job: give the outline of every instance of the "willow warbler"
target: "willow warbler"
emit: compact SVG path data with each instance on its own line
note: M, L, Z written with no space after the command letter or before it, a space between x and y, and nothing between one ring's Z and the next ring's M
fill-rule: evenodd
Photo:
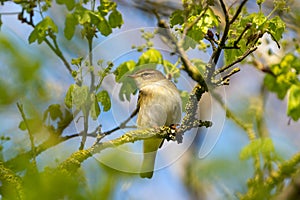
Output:
M179 123L181 119L181 99L180 94L176 87L174 83L169 80L159 71L151 69L143 69L129 76L134 79L137 86L139 90L139 95L137 105L138 111L137 124L138 128L150 128L157 127L165 125L168 126L174 124ZM143 141L143 150L144 156L142 165L140 173L140 176L144 178L151 178L153 174L154 167L156 155L158 148L163 144L163 139L148 139Z

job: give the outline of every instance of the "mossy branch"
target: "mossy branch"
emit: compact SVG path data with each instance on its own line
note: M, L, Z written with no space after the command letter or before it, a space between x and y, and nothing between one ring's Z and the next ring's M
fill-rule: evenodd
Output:
M0 180L2 184L2 191L4 196L2 197L6 198L11 197L9 198L20 199L24 199L23 189L22 184L22 179L15 174L9 169L4 166L2 162L0 162Z

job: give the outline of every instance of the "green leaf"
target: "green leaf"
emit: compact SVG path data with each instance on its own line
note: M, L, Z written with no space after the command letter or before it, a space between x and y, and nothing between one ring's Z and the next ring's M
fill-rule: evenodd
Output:
M76 66L80 67L83 59L83 57L79 57L77 58L73 58L71 59L71 63L72 65L76 65Z
M129 60L129 61L123 63L119 65L115 71L112 73L114 73L116 82L120 82L123 76L127 73L131 71L135 68L136 64L133 60Z
M19 124L18 128L23 131L27 130L27 129L26 125L24 121L21 121Z
M300 85L292 85L289 91L288 99L287 110L287 115L293 119L295 121L297 121L300 117Z
M88 86L79 86L75 85L75 86L72 93L72 101L73 105L75 105L77 109L79 109L85 104L88 99L89 90Z
M76 6L76 8L74 12L74 16L79 24L83 25L87 23L90 23L91 22L91 18L90 13L93 13L82 6L78 6L80 5Z
M93 120L97 120L97 119L101 112L97 99L96 95L93 92L91 95L92 106L91 104L91 116Z
M123 23L123 19L121 13L116 10L115 10L111 12L109 16L109 24L112 28L116 28L116 27L120 28Z
M100 6L98 6L98 10L101 14L102 16L106 16L109 12L115 9L116 9L117 4L114 2L110 0L100 0Z
M119 65L115 71L112 73L114 73L116 82L122 83L122 85L120 89L119 96L120 100L123 101L124 101L126 97L129 102L131 94L135 92L136 91L136 87L134 82L132 79L125 76L127 74L131 74L136 67L136 63L132 60L127 61ZM125 95L125 98L124 97Z
M77 19L75 18L73 14L69 14L66 16L65 27L64 32L64 36L69 40L71 40L74 35L76 27L76 26L78 23Z
M100 102L103 107L103 111L106 112L110 110L111 106L111 102L108 92L105 90L103 90L99 92L96 97L97 97L98 102Z
M208 30L213 27L218 26L219 22L219 18L214 13L211 9L207 9L205 13L203 13L202 7L198 12L200 13L192 15L188 18L187 22L183 24L183 28L191 26L193 24L194 24L190 30L188 31L187 35L196 42L199 43L204 37L207 33ZM192 41L187 41L191 48L195 48L195 46ZM200 14L202 17L196 22L198 23L194 23L197 18Z
M68 10L71 11L75 6L75 0L56 0L57 4L65 4Z
M104 18L97 24L96 25L98 30L99 30L102 35L107 36L112 33L112 30L110 26L105 18Z
M224 51L225 57L225 61L226 65L229 64L233 63L237 58L243 54L243 53L244 52L239 49L225 49Z
M261 154L264 156L269 156L270 154L275 152L274 144L273 143L272 139L268 138L263 138L265 139L260 138L252 141L241 150L240 154L240 158L243 160L249 159L250 158L254 156L258 156Z
M47 117L48 113L49 115L51 119L51 120L55 120L59 118L61 119L63 118L63 114L61 110L61 108L59 104L54 104L50 105L44 113L44 117L43 121L45 121Z
M53 32L57 33L58 32L58 28L51 18L47 16L45 18L36 25L34 29L29 36L28 41L29 39L29 43L32 43L36 41L40 44L42 42L43 42L46 37L47 36L48 36L50 30Z
M39 118L29 118L25 121L27 121L27 124L31 132L31 133L35 133L39 132L39 131L41 128L43 123L42 122ZM23 131L27 130L27 127L24 121L21 121L19 124L18 128Z
M285 30L285 24L281 19L279 16L277 16L275 17L270 20L269 21L269 25L268 29L269 33L273 36L277 43L280 39L281 39L283 34Z
M269 90L276 93L279 99L283 99L286 95L288 91L293 84L298 84L299 82L298 78L297 77L298 70L297 70L299 63L299 59L295 56L292 54L287 54L281 61L279 64L275 64L270 67L270 68L274 75L269 74L265 76L264 83Z
M125 100L126 97L126 100L130 101L131 97L131 94L135 94L137 92L137 88L135 83L133 79L127 78L128 79L124 79L127 81L123 81L123 83L120 89L119 96L120 100L123 101ZM124 97L125 95L125 99Z
M171 27L172 27L179 24L180 25L184 23L184 18L183 11L181 10L177 10L173 12L170 17L170 23Z
M64 100L65 104L67 107L67 108L71 109L73 104L72 102L73 96L72 97L73 91L76 86L77 85L73 84L71 85L70 86L67 92Z
M148 50L141 55L138 61L137 65L150 64L161 64L163 63L163 59L161 54L160 51L151 48L151 49Z

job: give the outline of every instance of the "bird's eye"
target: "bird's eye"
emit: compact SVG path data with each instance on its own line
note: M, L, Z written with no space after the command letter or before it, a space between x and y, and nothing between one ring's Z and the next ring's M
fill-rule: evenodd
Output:
M142 74L142 78L149 78L151 75L151 73L148 73L146 72Z

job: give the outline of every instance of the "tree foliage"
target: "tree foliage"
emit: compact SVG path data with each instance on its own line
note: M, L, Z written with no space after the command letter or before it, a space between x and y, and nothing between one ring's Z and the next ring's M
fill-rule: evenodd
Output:
M102 60L95 62L93 58L93 50L95 42L98 38L106 38L116 30L122 28L124 21L124 15L119 7L121 3L108 0L61 1L17 1L9 2L4 0L0 2L4 6L10 3L18 5L21 11L16 14L16 18L31 29L28 39L29 44L38 49L44 45L54 54L73 81L64 92L64 104L52 102L42 78L40 62L34 55L27 55L2 32L0 36L0 48L8 60L7 67L13 74L10 80L0 78L0 106L17 105L21 121L14 126L28 135L28 144L24 151L18 151L16 155L8 159L1 157L0 164L1 196L6 199L37 199L43 197L51 199L84 199L93 197L86 188L88 179L81 165L92 156L101 154L103 150L149 138L157 137L180 143L184 140L184 133L192 128L213 126L215 121L205 121L196 117L198 104L204 94L209 93L226 112L226 116L245 132L250 142L241 150L239 160L251 160L253 173L247 180L245 191L237 191L239 199L264 199L275 198L285 190L287 180L292 180L299 169L300 153L296 153L291 159L281 159L277 152L276 147L265 126L263 101L257 104L251 122L245 121L228 107L217 93L217 89L231 84L230 77L239 75L240 67L247 64L259 70L264 77L262 88L271 93L275 93L280 100L287 99L286 115L295 122L300 119L300 83L299 79L300 67L299 47L295 46L287 48L282 40L284 34L290 34L287 24L283 17L290 9L286 1L280 0L273 1L270 9L263 9L269 5L264 0L256 1L256 11L247 9L248 0L237 1L233 4L224 0L212 1L183 0L181 5L167 16L158 8L160 3L149 1L150 8L145 8L143 12L153 15L157 23L157 28L154 32L140 31L145 45L132 47L138 56L137 60L128 59L116 65L113 60L106 63ZM112 88L103 88L104 79L112 76L115 82L121 86L118 95L119 101L129 101L137 90L133 81L125 77L146 65L149 69L162 67L166 76L177 84L185 73L195 86L192 91L181 91L185 116L176 130L171 127L161 127L157 129L135 130L127 131L128 123L136 114L136 110L123 122L107 131L102 131L102 121L98 127L91 127L91 121L96 121L112 109L114 100L111 92ZM39 159L43 152L55 148L73 138L80 138L80 147L54 166L48 166L41 171L38 166L42 163ZM110 198L118 181L116 177L135 178L134 175L118 172L97 163L102 173L98 182L99 186L94 192L96 196ZM273 44L272 48L285 48L286 53L270 65L256 54L258 48L263 48L265 39ZM198 164L187 163L184 183L199 198L197 191L201 178ZM68 41L86 42L86 51L74 58L67 58L64 50ZM177 57L176 62L163 54L162 50L154 46L153 41L158 37L172 50L171 55ZM207 62L198 58L191 58L189 52L209 52L210 56ZM66 135L65 131L75 121L83 126L76 133ZM63 24L51 14L54 9L62 10ZM1 154L5 155L5 143L12 138L1 136ZM112 139L104 140L120 129L125 129L126 133ZM87 137L93 138L93 145L87 143ZM16 85L11 84L11 80L19 80ZM274 55L270 48L268 56ZM1 18L8 13L0 13ZM82 58L88 54L86 61ZM131 165L128 161L123 165ZM285 43L292 44L292 40Z

